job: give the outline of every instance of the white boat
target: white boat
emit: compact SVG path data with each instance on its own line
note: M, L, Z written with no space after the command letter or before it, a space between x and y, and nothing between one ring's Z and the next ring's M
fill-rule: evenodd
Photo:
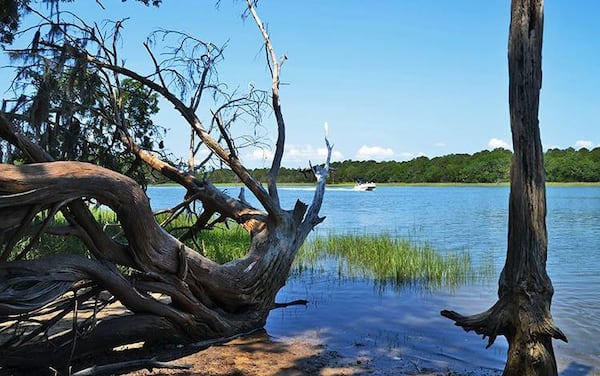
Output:
M353 189L359 191L372 191L376 189L376 183L372 182L361 181L357 181Z

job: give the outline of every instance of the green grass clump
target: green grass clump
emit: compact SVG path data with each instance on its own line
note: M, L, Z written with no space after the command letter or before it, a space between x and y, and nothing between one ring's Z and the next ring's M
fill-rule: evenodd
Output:
M250 242L250 238L248 233L240 227L237 226L233 228L217 228L210 231L203 231L195 242L200 246L200 250L203 255L218 263L222 264L242 257L246 255ZM192 247L195 245L188 244ZM198 249L197 245L195 248Z
M236 224L232 226L219 225L211 230L205 230L198 233L195 239L191 239L185 242L186 245L198 251L203 255L216 262L222 264L243 257L247 253L250 242L250 236L245 230ZM195 218L189 215L180 215L165 226L165 229L177 237L182 235L186 230L194 224ZM157 219L160 224L168 217L165 215L159 215Z
M223 226L207 231L201 231L195 239L186 241L186 245L199 251L205 256L218 263L225 263L244 256L247 252L250 241L249 234L236 224L230 228ZM88 250L84 243L75 236L59 236L47 234L43 234L33 246L28 247L32 240L32 236L26 236L18 242L11 253L12 259L27 249L26 259L34 259L43 256L59 254L75 254L86 255ZM113 211L106 208L92 208L91 211L94 217L103 228L107 235L122 243L127 243L117 216ZM187 215L180 215L168 224L165 229L176 236L183 234L195 221L194 217ZM50 226L64 227L68 225L63 215L59 212L51 219ZM36 224L41 224L46 218L43 212L36 220ZM167 215L159 215L156 221L160 223L166 219Z
M340 276L351 278L360 277L373 279L382 285L389 284L398 287L410 285L429 287L454 286L463 284L476 277L476 273L472 265L470 253L466 252L444 255L434 250L429 244L417 245L409 240L396 237L384 233L375 235L367 234L359 235L333 234L323 237L318 237L308 241L300 252L295 267L295 272L313 268L319 261L327 258L337 260L338 264L338 272Z

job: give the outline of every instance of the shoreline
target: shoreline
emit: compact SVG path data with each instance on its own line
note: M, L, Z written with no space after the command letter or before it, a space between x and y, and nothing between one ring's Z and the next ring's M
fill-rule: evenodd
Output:
M377 186L388 187L466 187L510 187L510 182L490 183L429 183L425 182L415 183L403 183L399 182L389 183L382 183L376 182ZM600 187L600 182L546 182L546 187ZM315 187L314 183L299 182L297 183L278 183L278 186L283 187ZM325 187L340 188L352 188L355 184L351 182L347 182L345 183L328 183ZM215 187L244 187L244 183L235 182L230 183L215 183ZM175 183L161 183L157 184L148 184L148 187L177 187L181 185Z
M191 367L185 370L169 369L160 370L159 375L204 376L269 376L309 376L368 375L387 376L398 375L431 376L499 376L502 371L481 368L447 367L437 367L426 364L420 360L380 353L375 355L366 353L346 354L323 343L303 335L278 339L274 339L262 331L251 335L234 339L224 344L212 346L204 350L188 354L171 361L173 365L183 365ZM144 376L157 375L156 371L144 369L128 373L129 376Z

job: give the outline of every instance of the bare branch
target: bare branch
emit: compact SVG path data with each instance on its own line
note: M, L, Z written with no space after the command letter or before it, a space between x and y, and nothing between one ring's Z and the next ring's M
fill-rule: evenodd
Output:
M87 55L87 60L91 63L99 67L108 69L138 81L160 94L171 103L193 128L204 143L211 150L236 173L240 179L253 193L268 212L276 218L279 216L279 208L266 193L260 184L250 174L237 158L232 158L228 152L220 146L216 140L206 131L201 122L189 107L188 107L178 98L166 88L139 74L129 69L100 61L91 55Z
M221 136L225 141L228 147L230 154L233 158L237 158L236 153L236 149L231 138L228 134L226 130L226 126L223 124L219 115L213 112L212 111L213 118L215 122L216 122L221 134Z
M324 197L325 189L330 166L330 162L333 149L333 145L331 145L327 137L327 122L325 128L326 133L325 140L327 151L327 155L325 163L323 166L310 166L317 180L317 184L312 203L308 209L305 219L301 227L303 233L307 235L314 227L325 220L325 217L319 217L319 213Z
M191 107L193 111L196 111L201 101L202 94L206 86L206 82L207 76L211 68L211 62L212 60L208 54L204 54L206 55L202 55L200 59L204 62L204 69L203 69L200 81L197 86L196 91L192 97Z
M268 33L264 25L260 19L254 8L253 0L246 0L247 7L260 31L264 39L266 51L268 52L268 63L271 68L272 82L272 104L277 124L277 134L276 147L271 167L268 176L268 185L269 193L279 207L280 206L276 182L279 172L284 151L285 139L285 124L281 108L279 91L280 81L280 65L278 61Z
M143 43L143 44L149 55L152 61L155 68L155 73L158 77L162 86L167 87L159 65L154 54L147 43Z

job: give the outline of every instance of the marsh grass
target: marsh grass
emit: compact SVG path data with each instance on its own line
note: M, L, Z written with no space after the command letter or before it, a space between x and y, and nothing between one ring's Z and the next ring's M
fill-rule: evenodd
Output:
M230 228L223 226L210 231L202 231L196 239L186 243L191 247L198 250L204 255L218 263L224 263L244 256L247 251L249 240L249 235L237 225ZM64 254L78 254L85 255L88 251L84 243L75 236L59 236L48 234L43 234L27 253L27 259L38 258L45 255ZM111 209L101 208L92 208L92 214L110 237L122 243L127 243L116 214ZM169 222L165 228L176 236L183 234L186 228L193 224L195 219L191 216L182 215ZM13 248L12 257L16 256L27 248L34 239L30 236L26 236ZM59 211L52 219L49 226L60 227L67 226L67 221ZM45 219L45 212L36 219L34 224L40 225ZM156 220L160 223L167 219L167 215L159 215Z
M186 245L197 250L203 255L218 263L222 264L243 257L247 252L250 239L249 234L240 227L234 224L230 226L222 224L209 231L201 231L194 240L186 241ZM195 220L191 215L180 215L174 220L169 222L164 228L177 237L183 234L188 228L194 224ZM163 223L167 219L167 215L160 215L156 218L159 223Z
M214 261L221 264L243 257L247 253L250 240L249 234L239 227L233 228L216 228L211 231L205 231L201 233L198 240L202 254Z
M381 288L389 284L395 287L418 286L429 288L436 288L444 286L459 286L478 279L484 279L494 274L493 264L486 263L479 268L475 269L469 252L442 254L433 249L429 244L417 244L408 239L396 237L386 233L380 234L332 234L322 237L317 237L308 241L301 250L295 264L295 272L300 273L305 270L320 268L319 262L327 259L336 261L338 266L338 276L350 278L364 278L373 279Z

